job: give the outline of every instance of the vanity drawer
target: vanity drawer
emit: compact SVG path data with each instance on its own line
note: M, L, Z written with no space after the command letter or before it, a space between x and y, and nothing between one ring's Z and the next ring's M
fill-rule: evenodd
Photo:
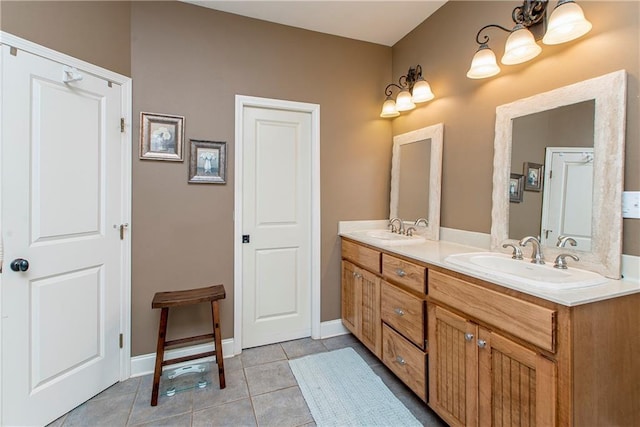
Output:
M556 322L556 311L478 286L457 278L432 270L429 275L429 296L435 300L442 302L481 321L485 322L548 351L555 352L556 338L555 326Z
M414 346L387 325L383 324L383 329L382 333L383 341L383 363L410 388L424 401L426 401L426 354Z
M342 257L351 261L375 273L380 273L380 263L381 253L373 249L342 239Z
M418 265L395 257L387 254L383 254L382 259L382 273L385 278L408 287L420 293L426 293L426 268Z
M381 309L381 318L385 322L420 348L424 350L425 338L425 301L388 283L383 281L382 286Z

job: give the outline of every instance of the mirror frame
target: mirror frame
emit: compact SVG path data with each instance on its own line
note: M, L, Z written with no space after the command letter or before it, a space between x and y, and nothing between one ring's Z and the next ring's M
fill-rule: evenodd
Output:
M431 149L430 166L429 211L426 217L429 223L423 236L427 239L432 240L439 240L442 164L443 140L443 133L444 125L440 123L402 134L393 137L393 144L391 178L390 205L390 218L398 217L398 207L400 172L400 147L403 145L429 139L431 140Z
M594 160L592 230L592 252L575 251L569 248L543 247L547 262L552 262L559 253L573 253L579 256L580 262L572 264L578 268L594 271L610 278L619 279L621 271L622 235L622 219L621 206L623 186L624 152L626 117L626 95L627 75L624 69L496 107L496 116L494 149L491 242L491 251L505 252L502 243L518 243L508 238L509 218L508 186L511 163L512 119L589 100L595 100L594 129Z

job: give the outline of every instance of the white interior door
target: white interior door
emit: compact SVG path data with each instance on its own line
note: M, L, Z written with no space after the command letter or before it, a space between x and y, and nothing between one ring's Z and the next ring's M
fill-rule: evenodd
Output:
M2 236L4 243L4 266L2 274L2 425L44 425L120 380L120 299L122 247L118 227L122 220L121 87L80 70L75 74L66 74L64 65L21 50L10 52L10 46L2 45ZM10 261L19 258L27 260L29 264L27 271L12 271ZM82 79L65 83L64 78L73 80L81 75Z
M242 349L292 339L311 336L311 178L312 174L311 159L311 114L307 112L291 111L245 106L243 112L243 124L242 234L248 236L249 242L242 245Z
M589 252L591 248L591 231L593 180L593 148L589 147L580 148L548 147L546 150L545 169L546 167L543 196L541 240L545 246L555 246L559 236L569 236L575 239L577 243L576 247L570 248Z

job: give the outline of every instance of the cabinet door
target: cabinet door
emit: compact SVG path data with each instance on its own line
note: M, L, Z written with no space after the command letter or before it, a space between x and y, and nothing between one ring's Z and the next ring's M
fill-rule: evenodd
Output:
M381 343L382 341L381 332L380 299L381 295L381 281L379 277L365 270L360 270L360 274L359 278L360 282L360 323L359 327L360 335L359 337L363 344L379 358L381 357Z
M477 426L478 416L477 410L478 404L477 396L478 388L478 348L476 344L478 329L477 325L440 307L428 303L429 383L429 405L451 426Z
M499 335L480 328L477 343L479 347L479 416L480 426L556 426L556 367L554 362L543 357L535 352Z
M361 276L361 270L349 262L342 260L342 267L341 302L341 312L342 322L347 329L353 333L357 337L361 336L359 328L360 322L359 316L360 312L359 307L361 303L360 298L361 293L360 291L361 281L359 277Z

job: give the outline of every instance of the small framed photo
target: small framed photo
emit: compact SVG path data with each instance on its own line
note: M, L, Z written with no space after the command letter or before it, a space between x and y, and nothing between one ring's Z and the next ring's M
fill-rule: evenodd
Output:
M195 140L190 140L189 183L201 183L226 184L226 142L222 142Z
M524 175L519 174L511 173L509 183L509 201L513 203L522 203L523 199Z
M139 155L140 159L175 161L183 161L183 138L184 117L141 112L140 154Z
M528 191L533 191L540 192L542 188L542 183L544 179L543 170L543 165L529 162L525 162L524 165L523 171L525 178L525 182L524 189Z

